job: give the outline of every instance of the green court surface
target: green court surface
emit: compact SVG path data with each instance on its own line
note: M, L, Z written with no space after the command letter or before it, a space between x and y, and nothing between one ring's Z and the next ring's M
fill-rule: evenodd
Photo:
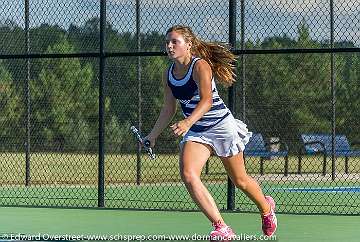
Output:
M264 190L275 198L277 205L277 210L283 213L306 214L359 214L360 202L360 186L359 182L347 181L343 181L339 187L329 182L303 181L297 182L296 180L282 184L263 180L260 184ZM193 210L197 209L196 205L191 199L185 187L182 183L167 183L163 184L148 184L136 185L132 184L112 186L106 186L105 200L107 208L136 208L167 210ZM97 208L98 189L94 186L83 187L79 186L66 186L8 186L0 187L0 203L4 206L14 206L77 207L84 207ZM227 199L226 194L227 185L224 181L223 183L208 183L207 187L218 203L219 208L226 209L226 203ZM241 211L257 211L256 206L240 190L236 189L235 209Z
M142 237L152 241L156 240L151 238L161 238L156 241L161 241L162 236L166 235L167 241L176 241L187 237L189 241L203 241L201 236L206 236L210 230L210 224L200 212L180 212L146 211L107 209L73 209L49 208L4 207L0 207L0 231L2 240L30 238L34 240L41 238L41 240L91 240L91 236L108 236L96 238L118 239L122 238L126 241L132 236L132 241L141 241ZM279 226L276 235L276 241L290 242L305 241L309 242L322 241L333 242L342 241L346 242L359 241L358 228L360 224L360 216L303 215L278 214L278 220ZM239 238L244 238L239 241L251 241L251 238L266 239L261 237L259 214L241 213L222 213L226 221L237 233ZM170 236L178 236L177 239ZM268 237L266 241L272 241Z

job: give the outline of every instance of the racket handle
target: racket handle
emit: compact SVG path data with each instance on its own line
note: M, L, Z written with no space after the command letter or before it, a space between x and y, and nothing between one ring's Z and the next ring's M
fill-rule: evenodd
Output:
M148 147L150 148L145 148L147 152L151 159L155 159L155 155L152 150L152 148Z
M144 146L150 148L151 144L152 143L148 140L144 140L143 142Z
M143 140L143 145L146 151L147 152L151 159L155 159L155 155L152 150L151 146L151 142L148 140Z

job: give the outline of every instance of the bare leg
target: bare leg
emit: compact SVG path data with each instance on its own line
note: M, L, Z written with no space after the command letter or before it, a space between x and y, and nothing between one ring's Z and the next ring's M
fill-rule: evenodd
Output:
M219 221L222 223L224 223L216 204L213 198L204 185L201 180L200 177L202 169L211 154L211 147L205 144L189 141L183 145L180 156L180 169L181 177L190 195L194 201L209 220L214 223Z
M235 185L237 187L243 191L257 206L260 212L264 214L270 212L270 206L266 200L262 191L260 187L256 181L251 177L247 174L244 163L243 154L242 152L236 155L228 157L220 157L229 176Z

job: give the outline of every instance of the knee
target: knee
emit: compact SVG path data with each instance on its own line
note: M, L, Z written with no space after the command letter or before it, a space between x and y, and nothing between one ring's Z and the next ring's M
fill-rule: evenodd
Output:
M194 174L196 173L190 170L182 170L181 173L181 178L184 183L190 185L194 183L196 181L200 179L198 175Z
M242 190L246 190L248 186L249 180L247 176L245 177L237 178L233 179L233 182L236 187Z

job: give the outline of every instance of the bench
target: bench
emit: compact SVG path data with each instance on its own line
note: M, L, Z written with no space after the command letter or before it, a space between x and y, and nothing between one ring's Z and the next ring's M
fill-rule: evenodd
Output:
M260 174L263 175L264 173L264 160L268 160L274 157L284 157L285 162L284 167L284 175L287 176L288 174L288 154L289 152L287 144L280 141L271 142L269 143L265 142L263 137L261 133L254 133L250 139L248 143L245 148L244 155L244 160L248 157L260 157ZM284 147L283 148L282 150L276 151L271 151L270 146L270 145L279 144Z
M301 134L301 138L302 146L299 151L298 162L298 174L301 174L302 164L302 155L311 155L322 154L323 158L323 164L322 171L323 175L326 175L326 170L327 156L332 156L333 151L332 150L332 134L327 134L316 133L314 134ZM345 157L345 173L349 173L349 169L348 165L349 157L360 157L360 150L352 150L350 143L345 135L335 135L335 139L334 154L335 157ZM359 142L356 142L352 145L360 144Z

